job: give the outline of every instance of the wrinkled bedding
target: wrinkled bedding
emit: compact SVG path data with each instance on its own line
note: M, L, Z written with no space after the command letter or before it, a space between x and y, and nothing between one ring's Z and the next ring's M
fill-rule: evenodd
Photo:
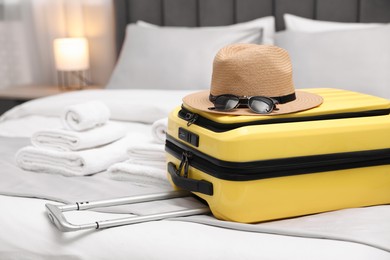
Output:
M103 171L92 176L72 177L24 171L15 166L14 157L16 151L29 143L29 134L26 130L21 137L0 137L0 203L1 207L0 222L0 259L237 259L377 259L390 259L390 205L385 205L365 208L349 209L290 219L250 225L220 221L210 215L194 216L125 226L96 231L92 230L69 233L60 233L50 222L45 213L45 203L65 203L79 201L104 199L165 191L171 188L120 181L109 179ZM149 214L194 207L205 207L195 198L180 198L164 201L114 207L92 211L67 213L68 219L76 224L118 217ZM12 120L23 128L23 119L28 118L25 124L34 124L34 117L47 122L58 120L55 113L48 115L40 112L40 108L52 106L54 112L61 110L54 101L43 100L43 105L36 99L33 103L26 103L22 108L18 107L3 117L0 127ZM151 123L140 122L136 117L125 119L129 131L150 133ZM176 101L163 104L167 107L173 106ZM73 96L64 98L63 104L67 99L72 100Z

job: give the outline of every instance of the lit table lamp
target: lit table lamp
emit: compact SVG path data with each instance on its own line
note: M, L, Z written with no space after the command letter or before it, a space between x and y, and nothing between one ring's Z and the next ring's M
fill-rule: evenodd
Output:
M86 38L60 38L54 40L54 53L56 68L58 72L58 83L60 87L67 89L80 89L85 86L89 85L88 73L89 65L89 56L88 43Z

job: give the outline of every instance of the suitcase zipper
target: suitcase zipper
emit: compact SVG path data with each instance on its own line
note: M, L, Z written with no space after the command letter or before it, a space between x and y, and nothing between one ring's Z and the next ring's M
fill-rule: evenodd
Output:
M181 118L187 121L187 126L189 126L196 122L198 120L199 116L198 114L190 112L191 111L186 110L182 112L182 116ZM179 116L180 114L181 110L180 112L179 110ZM183 110L183 107L182 108Z
M236 123L226 124L216 122L200 115L192 112L182 106L180 111L178 113L178 117L186 121L187 121L187 126L191 126L193 124L197 125L215 132L223 132L235 129L240 127L254 125L281 123L283 123L323 120L362 117L377 116L386 115L390 114L390 109L384 109L364 111L342 113L323 115L303 117L289 118L273 118L257 120L249 122Z
M183 176L188 176L188 172L189 166L193 167L210 175L221 179L239 181L245 181L269 178L289 176L339 170L390 164L390 149L351 152L330 154L305 156L289 158L275 159L246 162L230 162L217 159L194 149L176 140L168 134L165 148L167 152L171 154L181 161L179 168L181 173L183 169Z

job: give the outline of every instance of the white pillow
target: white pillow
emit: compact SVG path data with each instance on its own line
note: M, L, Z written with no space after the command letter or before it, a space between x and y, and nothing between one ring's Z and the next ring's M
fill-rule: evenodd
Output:
M305 32L315 32L332 31L341 30L358 29L371 28L385 25L384 24L374 23L352 23L336 22L324 21L314 20L293 15L289 14L284 14L284 19L286 30Z
M233 25L221 26L199 27L204 30L209 29L232 28L236 28L240 29L257 27L258 28L263 28L263 39L262 43L265 44L274 44L275 26L275 18L272 16L268 16L246 22L234 24ZM137 21L137 25L144 26L142 27L146 27L159 26L153 24L142 21ZM172 28L176 28L174 27L169 27Z
M379 27L359 30L337 31L310 33L287 31L277 33L275 39L277 45L285 49L289 52L293 66L293 77L296 88L309 88L326 87L346 89L375 95L390 99L390 25L386 25Z
M213 60L218 50L227 45L234 43L261 43L262 37L262 29L258 28L221 28L212 30L199 28L151 27L146 27L130 24L126 30L126 36L119 59L108 84L106 88L169 89L206 89L210 87Z

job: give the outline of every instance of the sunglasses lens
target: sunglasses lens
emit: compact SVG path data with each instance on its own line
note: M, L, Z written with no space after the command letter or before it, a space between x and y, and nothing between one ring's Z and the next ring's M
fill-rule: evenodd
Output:
M274 102L271 100L267 98L261 97L252 97L249 101L248 105L253 112L261 114L266 114L272 112L272 111L274 107Z
M217 97L214 102L215 109L220 110L231 110L235 108L238 104L239 103L239 99L238 97L230 96L223 96L223 95Z

